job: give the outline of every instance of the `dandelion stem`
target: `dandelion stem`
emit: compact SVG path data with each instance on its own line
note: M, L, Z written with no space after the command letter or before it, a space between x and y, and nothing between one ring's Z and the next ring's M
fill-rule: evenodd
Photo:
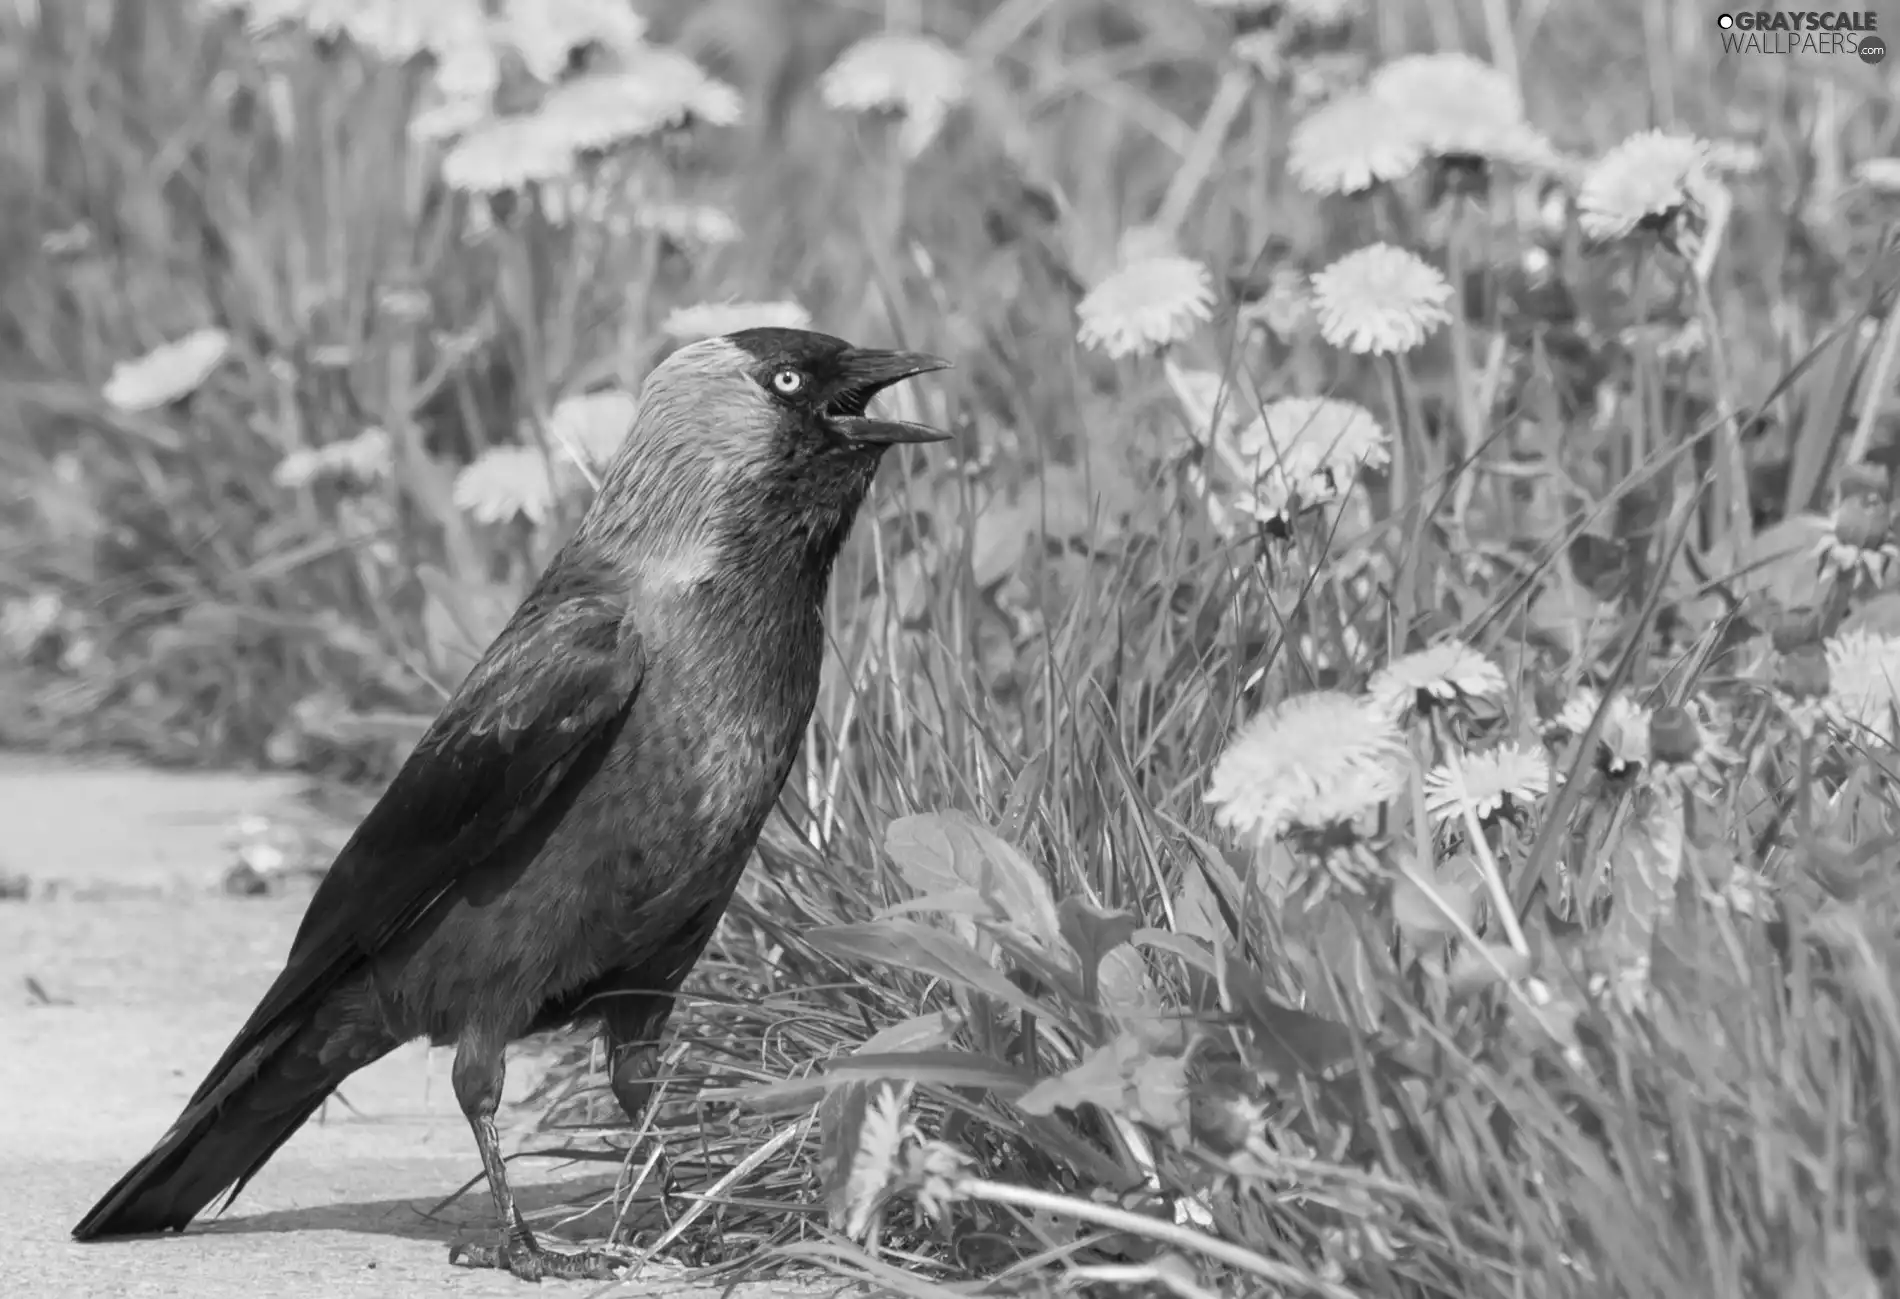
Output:
M1218 85L1213 99L1163 199L1154 224L1170 235L1174 235L1219 158L1222 145L1246 100L1250 87L1250 72L1234 67L1225 73Z
M1892 379L1897 354L1900 350L1900 311L1889 310L1882 327L1879 349L1861 395L1861 407L1856 426L1847 451L1846 463L1853 464L1864 461L1870 449L1881 407Z
M1529 956L1528 943L1519 923L1511 897L1503 882L1497 863L1484 836L1481 824L1470 802L1462 802L1461 811L1474 854L1479 864L1500 922L1513 951L1523 956Z
M1355 1299L1354 1292L1321 1279L1311 1273L1282 1264L1253 1251L1209 1235L1131 1211L1063 1195L976 1178L960 1178L952 1186L957 1197L1068 1216L1193 1251L1259 1277L1270 1284L1336 1299Z

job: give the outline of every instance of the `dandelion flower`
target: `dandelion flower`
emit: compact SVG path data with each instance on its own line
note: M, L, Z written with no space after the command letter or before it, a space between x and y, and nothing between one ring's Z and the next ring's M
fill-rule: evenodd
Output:
M1555 149L1525 119L1522 101L1509 78L1495 67L1463 53L1405 55L1381 67L1368 82L1367 95L1432 157L1459 160L1488 160L1525 165L1555 163Z
M1823 715L1849 740L1860 741L1871 735L1892 746L1896 740L1895 709L1900 703L1900 639L1864 631L1849 631L1830 638L1825 642L1829 687L1822 704Z
M1889 570L1900 562L1900 549L1893 537L1891 505L1882 497L1872 493L1857 493L1842 497L1827 520L1826 529L1815 546L1824 576L1838 575L1851 584L1864 577L1869 585L1877 587L1884 585Z
M143 412L165 407L197 391L230 354L232 341L225 331L206 327L159 346L140 357L117 364L102 389L102 397L110 406L125 412Z
M537 526L547 521L556 493L547 459L538 448L507 445L490 448L459 472L453 486L453 503L481 524L507 524L520 517Z
M1294 127L1289 140L1288 171L1303 190L1321 195L1358 193L1378 183L1392 181L1410 173L1422 160L1424 149L1391 106L1366 94L1348 94L1330 101L1307 115Z
M488 119L464 133L442 158L442 179L452 189L479 194L498 194L569 179L577 168L576 143L568 122L536 112Z
M550 414L548 432L551 438L597 473L604 469L624 442L637 414L638 402L633 394L618 388L566 397L556 405Z
M349 438L316 447L299 448L286 455L273 470L273 481L283 488L295 489L326 480L343 480L366 484L386 479L393 470L394 450L390 434L378 427L371 427Z
M741 232L734 218L724 210L713 206L672 203L660 203L636 208L633 219L636 228L643 229L679 243L712 246L734 243L739 239Z
M1125 263L1099 283L1078 303L1078 340L1083 346L1101 349L1114 359L1159 349L1187 337L1196 325L1211 319L1215 296L1210 274L1204 265L1187 257L1155 256Z
M573 53L593 45L623 57L641 50L647 22L624 0L510 0L492 34L517 51L529 72L544 83L556 83L568 69ZM443 0L427 0L440 5Z
M1441 823L1461 821L1467 807L1480 821L1497 815L1508 805L1521 811L1549 792L1552 774L1546 757L1509 741L1481 753L1453 753L1424 777L1424 794L1429 817Z
M1621 776L1641 768L1649 761L1651 742L1651 713L1620 693L1613 696L1605 708L1599 692L1586 687L1577 690L1566 703L1555 720L1555 727L1578 737L1585 733L1600 707L1604 707L1604 717L1599 733L1599 762L1608 775Z
M1296 827L1317 830L1351 821L1396 795L1403 786L1408 755L1397 729L1364 700L1334 691L1317 691L1286 700L1259 713L1239 730L1214 767L1206 797L1222 827L1263 839L1279 836Z
M932 38L916 34L884 33L863 39L846 50L821 77L820 93L825 103L835 109L864 112L879 109L901 111L905 120L900 135L900 146L907 157L917 157L934 139L951 110L968 98L969 69L963 57Z
M1685 208L1705 203L1714 183L1709 173L1707 144L1696 137L1649 129L1623 140L1585 170L1578 195L1579 222L1585 234L1596 240L1622 238L1641 228L1660 228Z
M1260 417L1217 444L1256 495L1241 507L1264 522L1283 517L1295 508L1331 501L1348 490L1362 465L1382 466L1390 461L1384 431L1370 413L1356 403L1334 399L1285 398L1266 404Z
M1380 712L1398 724L1416 709L1453 703L1465 699L1499 699L1506 691L1506 680L1498 667L1482 654L1458 641L1446 641L1396 659L1373 675L1368 685L1368 695Z
M1435 329L1449 321L1452 289L1441 273L1410 252L1381 242L1349 253L1312 277L1313 299L1321 333L1328 343L1358 353L1391 354L1409 351L1420 345Z
M1900 157L1879 157L1862 160L1854 169L1853 178L1855 182L1878 193L1893 195L1900 194Z
M639 58L620 68L566 80L549 91L536 112L550 123L550 129L577 152L603 151L695 121L723 127L737 122L743 105L735 89L708 76L694 61L676 51L648 47Z
M749 328L770 327L798 329L808 329L813 318L805 308L792 301L701 303L674 309L661 324L663 332L681 342L720 336Z

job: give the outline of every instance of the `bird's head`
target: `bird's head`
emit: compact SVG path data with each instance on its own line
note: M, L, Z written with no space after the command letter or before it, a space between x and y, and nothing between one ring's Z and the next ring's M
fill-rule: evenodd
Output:
M778 546L798 546L826 568L841 546L886 450L896 444L942 441L950 435L928 426L870 415L868 405L879 392L905 379L944 368L949 363L928 354L856 347L830 335L796 329L757 327L679 348L650 373L641 392L639 416L623 450L606 475L595 514L671 546L704 548L742 532Z

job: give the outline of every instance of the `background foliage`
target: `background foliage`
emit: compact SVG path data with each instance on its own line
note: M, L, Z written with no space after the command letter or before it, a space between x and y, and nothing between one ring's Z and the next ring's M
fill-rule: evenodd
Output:
M17 746L125 746L162 761L278 763L370 785L385 777L586 502L557 413L578 394L636 387L692 303L795 300L829 333L944 353L959 367L918 399L961 438L952 451L893 460L834 583L834 654L808 748L746 890L678 1018L669 1098L650 1119L682 1195L635 1239L675 1259L753 1269L813 1260L920 1295L979 1277L1238 1295L1875 1295L1895 1286L1900 1012L1894 980L1892 398L1893 63L1724 56L1697 4L1193 5L1181 0L643 2L651 39L737 89L738 122L690 113L590 154L572 178L498 199L450 188L412 124L430 108L430 64L176 0L15 5L0 17L0 429L0 737ZM1410 775L1376 815L1289 836L1230 834L1205 805L1210 773L1243 720L1317 688L1357 693L1408 651L1456 644L1489 672L1422 678L1391 727ZM1428 164L1361 197L1303 193L1286 165L1295 123L1384 61L1415 51L1472 51L1513 81L1559 158L1541 169ZM1225 404L1324 395L1361 403L1390 436L1392 461L1308 510L1260 511L1206 459ZM1451 279L1446 326L1399 359L1328 344L1294 279L1376 239L1412 249ZM1573 200L1587 161L1650 125L1718 142L1725 218L1648 223L1625 240L1584 239ZM1207 268L1215 307L1165 351L1115 360L1077 343L1077 304L1130 258L1130 230ZM838 111L816 89L839 52L870 32L925 27L968 62L967 93L919 148L902 115ZM652 1142L613 1128L580 1043L548 1099L557 1139L652 1174ZM203 328L225 331L229 351L176 401L129 409L114 367ZM1253 797L1297 799L1346 736L1287 733L1248 774ZM1507 744L1544 774L1477 800L1467 765ZM716 206L742 233L731 243L662 229L668 204ZM1347 857L1374 886L1319 898L1292 885ZM546 94L516 68L503 93Z

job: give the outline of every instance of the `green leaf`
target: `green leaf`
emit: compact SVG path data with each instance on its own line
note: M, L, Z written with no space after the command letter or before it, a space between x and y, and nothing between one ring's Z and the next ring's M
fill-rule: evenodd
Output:
M1041 871L1017 849L974 818L957 810L900 817L886 828L885 846L908 885L921 894L946 894L973 888L990 906L990 922L1007 925L1060 952L1064 944L1052 892Z
M1079 958L1084 999L1099 1004L1099 973L1102 961L1110 952L1125 945L1140 926L1134 916L1126 911L1109 911L1079 897L1064 898L1057 909L1060 932Z
M827 926L810 932L806 938L817 949L840 959L869 961L905 971L940 978L970 992L981 994L1015 1009L1070 1025L1070 1017L1063 1007L1029 996L991 965L970 944L943 931L905 921L892 920L853 925Z
M1343 1023L1278 1003L1266 991L1263 977L1239 956L1227 954L1223 987L1235 1011L1253 1032L1258 1062L1274 1080L1298 1076L1323 1076L1353 1057L1355 1038L1353 1030Z
M1449 987L1454 996L1463 997L1470 996L1499 984L1529 976L1532 966L1528 957L1505 945L1486 944L1476 949L1469 944L1462 944L1452 958L1448 978Z
M1032 1115L1048 1115L1058 1108L1074 1109L1086 1104L1184 1136L1188 1126L1187 1057L1157 1053L1139 1034L1125 1030L1110 1042L1089 1052L1077 1065L1062 1074L1043 1080L1017 1100L1017 1107Z
M829 1069L823 1083L830 1087L820 1107L820 1171L828 1212L834 1227L849 1220L854 1212L852 1173L863 1140L872 1083L903 1076L902 1068L885 1072L874 1069L858 1077L841 1076ZM923 1052L946 1044L954 1037L956 1026L951 1015L940 1012L913 1017L885 1027L854 1049L852 1059L858 1064L910 1059Z
M1651 954L1653 935L1663 916L1673 908L1676 882L1681 872L1685 850L1684 811L1679 790L1670 784L1639 791L1608 854L1613 900L1611 914L1597 940L1597 952L1607 970L1620 971L1639 970Z

